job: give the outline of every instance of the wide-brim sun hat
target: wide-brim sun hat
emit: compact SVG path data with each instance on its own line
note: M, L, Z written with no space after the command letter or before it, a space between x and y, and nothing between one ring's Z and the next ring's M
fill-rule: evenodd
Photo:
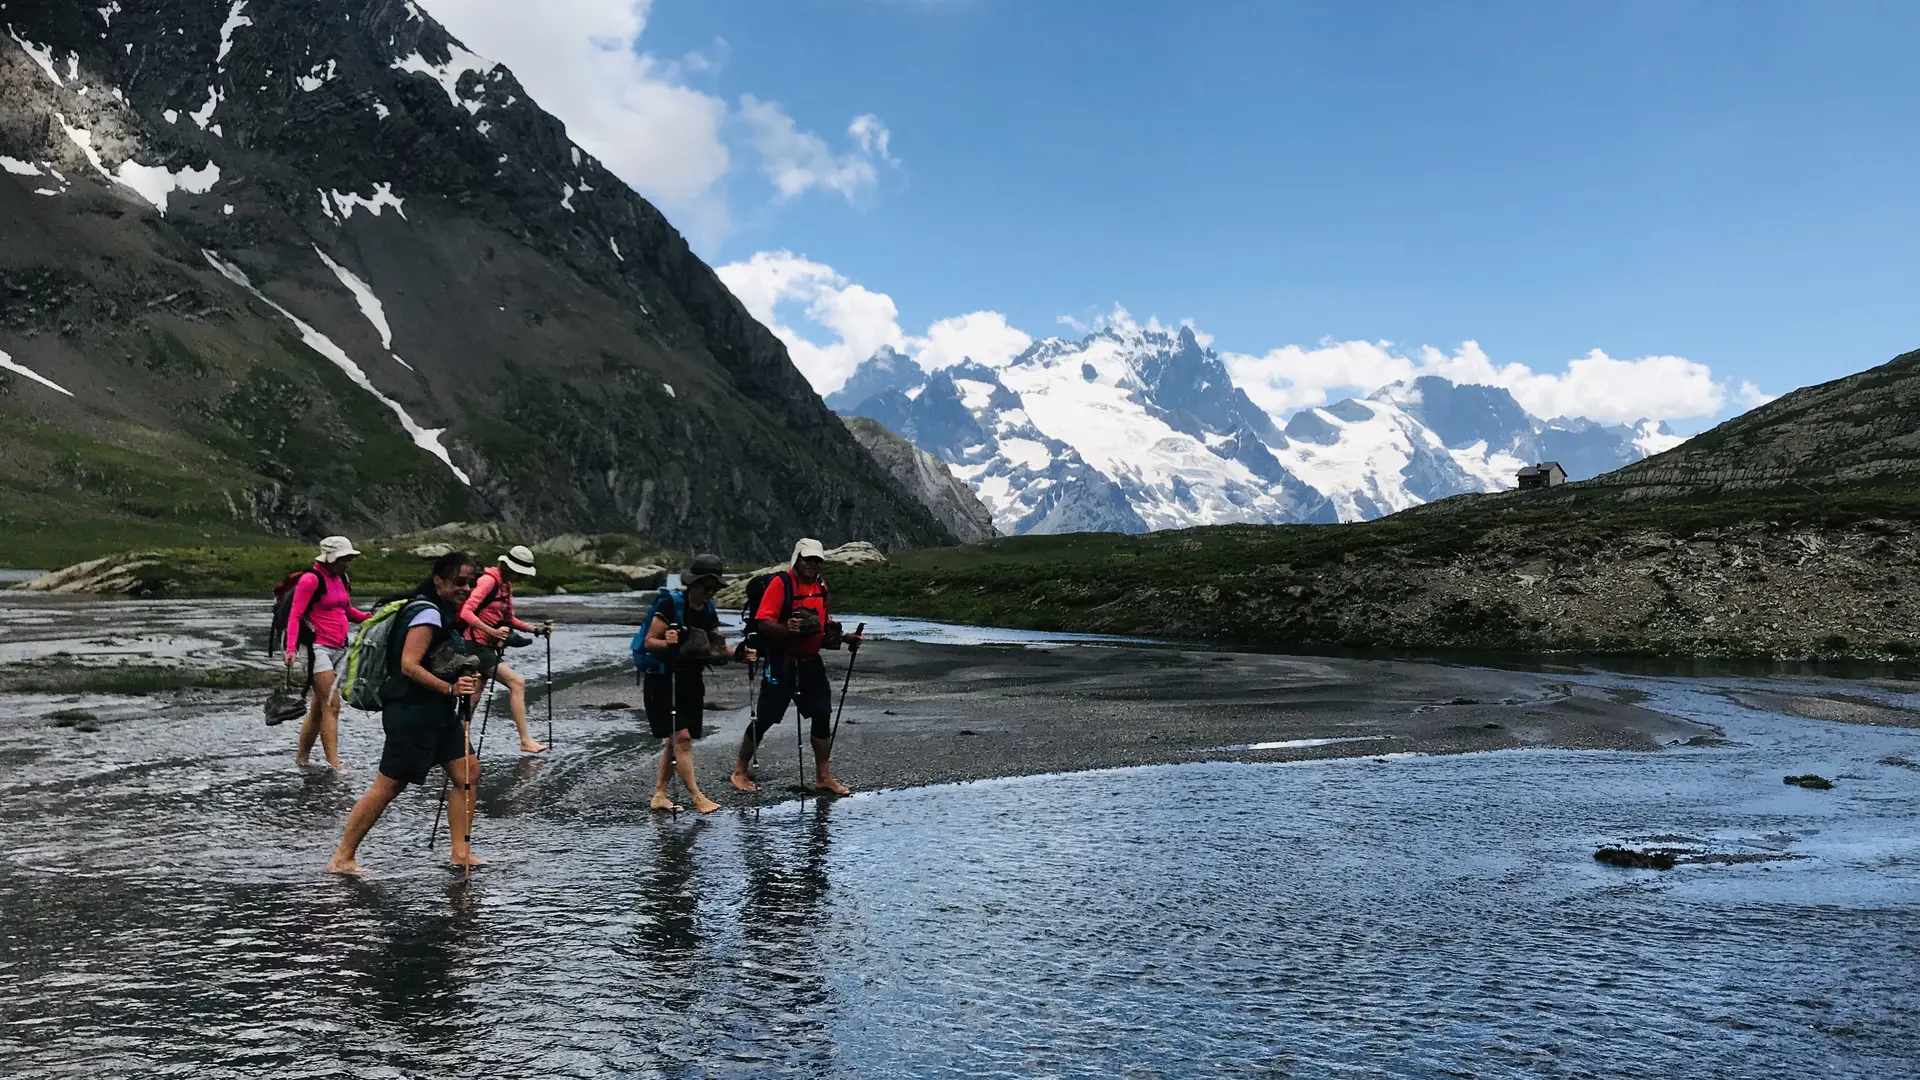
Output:
M341 558L356 556L361 554L347 537L338 535L324 537L319 545L318 562L330 564Z
M534 556L532 551L524 545L516 545L503 555L499 556L498 561L510 570L527 577L534 577L537 573L534 563Z
M825 551L820 541L812 538L801 538L796 544L793 550L789 565L791 566L806 558L817 558L824 559Z
M682 577L683 587L690 587L704 580L709 582L716 589L723 585L724 563L718 556L710 554L699 554L694 557Z

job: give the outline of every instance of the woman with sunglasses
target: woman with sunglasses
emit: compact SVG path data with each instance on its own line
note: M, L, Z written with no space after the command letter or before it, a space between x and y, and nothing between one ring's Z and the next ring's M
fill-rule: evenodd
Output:
M447 680L428 670L429 657L444 647L462 648L454 634L462 605L473 588L475 569L471 556L455 551L441 557L396 620L391 632L404 633L401 648L388 650L393 669L388 674L383 711L385 741L376 778L351 810L340 842L327 868L330 873L357 875L363 871L356 860L357 847L393 799L409 784L424 782L435 765L444 770L450 782L447 810L453 867L472 867L485 863L471 852L469 838L479 771L478 759L472 754L456 704L477 693L481 681L477 673Z

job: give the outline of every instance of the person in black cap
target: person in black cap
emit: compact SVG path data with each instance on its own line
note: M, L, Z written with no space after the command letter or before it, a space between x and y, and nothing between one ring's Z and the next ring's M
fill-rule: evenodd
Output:
M703 672L707 665L725 663L729 656L712 599L721 586L725 566L716 555L697 555L683 575L682 590L661 589L649 613L644 644L647 659L643 663L643 702L652 735L663 740L651 808L678 811L670 792L671 776L676 772L692 798L694 809L705 815L720 807L699 790L695 778L691 742L703 734L704 690Z

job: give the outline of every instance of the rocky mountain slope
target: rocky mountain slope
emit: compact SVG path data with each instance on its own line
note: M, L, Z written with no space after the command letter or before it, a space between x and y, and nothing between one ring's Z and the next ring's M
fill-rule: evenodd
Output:
M859 417L847 417L843 420L855 438L895 480L901 487L920 501L961 543L979 543L999 536L990 513L967 486L953 474L945 462L889 431L877 421Z
M0 477L0 532L27 549L50 534L99 533L104 547L238 533L394 532L452 519L500 518L530 533L635 531L677 546L771 558L802 532L893 547L950 541L950 534L883 472L814 394L776 339L748 314L657 211L576 146L506 70L469 52L407 0L161 0L140 4L13 0L0 18L0 437L9 467Z
M970 361L931 373L889 348L865 362L827 403L842 414L869 417L951 464L990 509L1001 532L1012 534L1100 531L1136 532L1207 524L1359 521L1464 492L1498 491L1514 486L1517 469L1539 460L1559 460L1575 478L1596 475L1680 442L1660 424L1604 425L1573 417L1543 421L1528 415L1505 389L1458 385L1433 376L1388 386L1366 397L1297 412L1282 427L1237 387L1217 353L1202 346L1191 328L1103 328L1078 341L1044 339L998 369Z
M1422 648L1794 659L1920 661L1920 352L1857 375L1795 392L1663 453L1599 478L1550 490L1462 496L1340 529L1241 526L1185 530L1142 537L1016 537L968 551L930 551L897 559L889 568L836 577L840 601L870 611L1006 625L1239 641L1281 648Z

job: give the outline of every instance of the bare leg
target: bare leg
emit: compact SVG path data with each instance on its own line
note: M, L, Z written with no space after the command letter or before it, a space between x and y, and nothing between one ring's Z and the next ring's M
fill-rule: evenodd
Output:
M404 783L382 774L377 774L368 789L356 802L349 815L339 844L327 867L329 873L358 875L363 872L356 860L358 846L382 814L387 806L404 788Z
M323 703L322 696L316 691L310 694L308 709L303 719L298 736L295 759L296 766L304 768L308 765L311 749L320 732ZM313 682L317 686L320 673L316 672Z
M340 699L334 692L336 676L332 669L315 673L314 680L315 702L320 711L318 729L319 740L329 767L338 770L342 767L338 752L338 730Z
M754 725L750 722L740 744L735 767L729 776L729 781L737 790L748 793L756 792L758 788L751 774L750 765L758 745Z
M829 740L816 737L811 739L816 765L816 790L828 792L838 795L851 795L851 790L832 777L830 770L830 747Z
M450 865L471 867L485 865L485 861L473 854L470 844L470 836L477 798L477 784L480 774L479 758L470 755L448 763L445 767L450 779L447 811L451 849Z
M652 809L676 811L680 808L672 800L670 788L672 749L670 740L662 740L662 747L659 757L656 778L656 784L650 804Z
M693 758L691 733L686 730L676 731L672 744L673 754L679 778L692 797L695 810L703 814L709 814L719 809L719 805L701 792L696 782Z
M497 679L508 688L511 715L519 733L520 745L523 752L536 753L545 751L547 747L532 738L527 721L527 685L524 678L503 663L497 667Z

